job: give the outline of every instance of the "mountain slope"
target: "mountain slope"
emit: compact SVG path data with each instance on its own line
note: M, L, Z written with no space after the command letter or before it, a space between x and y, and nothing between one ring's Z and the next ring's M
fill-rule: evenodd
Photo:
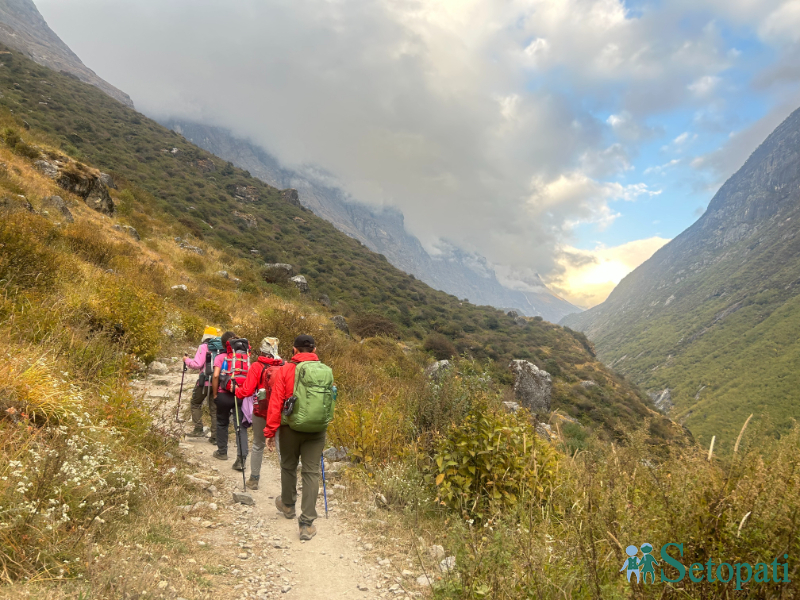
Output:
M604 303L584 313L566 317L562 323L585 332L593 340L602 359L652 392L657 392L673 406L671 414L686 423L695 434L707 441L711 435L734 435L750 413L768 415L777 431L784 431L800 412L800 195L800 109L782 123L719 190L700 219L625 278Z
M309 301L328 295L332 311L368 323L378 323L388 334L400 336L417 346L434 334L450 337L457 351L478 359L493 359L492 375L505 383L512 379L507 367L511 358L529 359L554 376L553 405L589 425L596 424L613 435L622 427L653 417L652 430L659 439L683 435L657 414L635 388L596 361L584 336L540 320L516 320L493 308L473 306L434 289L391 266L387 261L298 204L294 195L267 185L187 142L182 137L115 101L93 87L39 66L19 54L9 53L0 75L0 112L16 122L15 130L3 131L3 138L18 152L36 159L41 153L19 138L27 126L66 154L111 174L119 190L113 193L120 223L135 227L147 247L150 235L167 224L183 245L220 249L221 257L242 280L238 289L245 303L250 294L272 294L292 298L300 293L289 284L274 281L273 272L264 268L264 261L289 263L309 279ZM195 300L210 320L225 323L229 312L210 296ZM184 254L185 267L206 275L203 258L184 252L176 242L174 252ZM0 179L0 189L12 195L19 194L14 182ZM37 100L45 92L51 99L45 106ZM591 378L593 385L581 385Z
M499 282L493 269L483 257L465 252L454 246L446 249L441 255L433 257L425 250L419 240L405 231L403 213L393 209L372 209L349 198L345 192L326 181L325 175L312 172L302 173L282 167L277 159L262 148L233 136L230 132L224 129L171 118L163 124L180 133L192 142L277 187L298 189L301 203L318 215L333 223L335 227L360 241L374 251L383 254L395 266L435 288L468 300L474 304L515 309L526 316L540 316L554 323L564 316L581 310L550 291L540 279L527 285L528 291L510 289Z
M133 103L129 96L99 77L90 69L84 65L80 59L49 27L39 12L32 0L0 0L0 43L23 53L41 65L56 71L62 71L73 75L85 82L97 87L113 98L132 108Z

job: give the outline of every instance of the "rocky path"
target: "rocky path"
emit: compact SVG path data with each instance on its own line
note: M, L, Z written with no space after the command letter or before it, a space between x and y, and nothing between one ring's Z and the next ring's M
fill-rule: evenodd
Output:
M199 501L185 507L188 536L200 557L188 559L187 567L194 568L194 580L209 588L208 598L276 598L312 600L340 600L358 598L408 598L421 595L413 572L396 567L354 531L356 525L343 513L349 505L346 488L329 478L327 487L329 512L326 520L321 492L318 505L317 535L309 542L300 542L297 520L286 520L274 507L274 497L280 493L280 474L276 456L266 451L261 473L261 489L249 492L256 504L249 506L233 502L233 491L242 491L242 475L231 468L236 454L235 446L228 449L228 461L215 460L211 455L215 449L206 438L183 438L179 446L187 463L195 469L187 478L197 487ZM131 384L135 393L140 394L151 404L156 426L173 432L190 431L189 399L196 376L191 371L186 374L181 412L185 423L175 423L176 405L181 377L181 361L169 358L162 363L168 367Z

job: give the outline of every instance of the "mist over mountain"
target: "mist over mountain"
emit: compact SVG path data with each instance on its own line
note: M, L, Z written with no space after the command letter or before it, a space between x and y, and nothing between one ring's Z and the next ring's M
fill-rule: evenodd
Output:
M755 150L743 166L721 187L700 219L622 280L605 302L581 314L565 317L561 323L585 332L594 343L602 360L646 388L662 407L701 437L736 432L750 413L768 415L777 431L786 430L800 411L800 175L800 110L796 110Z
M493 268L484 257L463 250L452 244L443 244L438 247L439 253L434 256L427 252L418 239L405 230L403 214L395 208L375 209L356 201L337 186L334 176L309 166L301 172L283 167L275 157L259 146L235 137L225 129L173 118L163 123L194 143L276 187L297 189L301 203L345 233L358 240L375 252L383 254L395 266L436 288L476 304L515 310L526 316L540 316L555 323L564 316L582 310L551 292L541 279L523 282L527 290L510 289L501 284Z

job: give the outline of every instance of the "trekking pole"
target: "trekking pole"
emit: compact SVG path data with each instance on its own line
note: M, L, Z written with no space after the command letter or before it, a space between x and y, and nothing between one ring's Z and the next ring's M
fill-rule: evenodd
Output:
M325 510L325 518L328 519L328 509L326 489L325 473L324 464L324 458L325 457L321 456L321 468L323 484L323 491Z
M176 410L176 414L175 421L178 422L183 422L179 417L180 406L184 382L185 374L188 368L186 363L184 359L183 364L183 368L181 381L178 402ZM184 352L184 358L188 355Z
M237 452L241 463L243 483L243 491L247 492L245 474L245 458L242 452L242 445L240 439L241 424L239 418L239 407L238 400L236 396L236 383L235 378L231 377L231 385L235 406L235 429L237 444Z

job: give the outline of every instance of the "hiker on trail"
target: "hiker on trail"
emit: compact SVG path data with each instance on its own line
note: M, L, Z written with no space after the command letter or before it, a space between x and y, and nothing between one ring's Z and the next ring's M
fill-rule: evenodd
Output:
M266 337L259 343L258 358L249 368L246 379L242 385L236 388L236 397L242 399L255 395L252 418L253 432L253 445L251 463L251 473L246 485L250 490L258 490L259 481L265 443L264 431L272 386L272 379L284 363L278 354L278 338Z
M228 331L222 335L222 344L227 350L216 357L213 367L212 392L216 405L217 413L216 438L218 450L213 453L213 457L222 460L227 460L228 433L231 417L236 418L233 412L237 404L233 393L226 389L225 374L230 373L232 364L235 359L231 343L237 337L235 333ZM240 457L238 453L232 468L239 471L243 470L242 458L247 456L247 430L242 427L239 431ZM240 403L238 416L240 424L243 420L243 416ZM237 385L241 383L237 381Z
M331 369L320 362L316 352L316 345L311 335L300 335L294 340L293 357L274 376L264 435L267 439L267 446L270 451L275 451L275 436L279 431L281 478L281 494L276 497L276 507L288 520L296 517L295 505L297 498L297 464L302 457L302 489L301 514L299 518L300 540L311 540L316 533L316 527L312 524L317 517L316 504L319 491L320 462L326 439L326 429L333 417L333 375Z
M216 444L216 406L212 399L211 388L211 380L213 365L213 359L223 348L220 338L221 332L218 328L209 326L205 329L199 346L193 359L187 356L183 357L187 368L200 372L198 379L193 390L191 401L191 413L194 430L186 436L191 437L205 437L202 421L202 413L203 405L207 400L210 417L210 425L211 435L209 440L212 444Z

